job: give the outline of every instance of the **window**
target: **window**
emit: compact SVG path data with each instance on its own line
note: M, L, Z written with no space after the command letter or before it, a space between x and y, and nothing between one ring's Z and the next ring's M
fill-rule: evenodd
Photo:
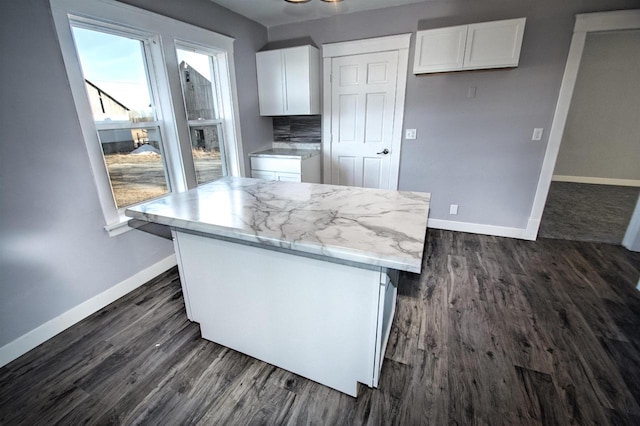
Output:
M119 209L169 193L166 169L162 156L163 150L160 127L156 118L155 103L152 98L145 45L150 41L103 32L94 28L87 28L71 22L77 52L84 77L85 85L116 206Z
M233 53L233 39L219 34L111 0L50 0L55 24L63 56L106 224L105 229L113 236L127 230L124 210L128 206L172 192L180 192L227 175L240 176L244 175L236 98Z

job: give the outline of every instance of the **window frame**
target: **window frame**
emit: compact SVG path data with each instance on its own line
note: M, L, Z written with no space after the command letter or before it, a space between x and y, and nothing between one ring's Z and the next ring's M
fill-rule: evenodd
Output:
M124 208L118 209L112 192L108 174L97 131L98 127L93 117L72 32L72 22L76 22L128 36L136 35L150 41L145 47L149 79L154 102L156 118L162 137L164 163L170 192L182 192L197 186L194 162L191 152L190 130L183 98L176 49L180 46L192 46L205 52L215 52L219 67L221 116L228 175L244 176L244 165L239 116L233 45L235 39L158 14L110 0L50 0L53 19L79 120L105 222L105 229L111 237L132 229L127 226L128 219L124 214Z

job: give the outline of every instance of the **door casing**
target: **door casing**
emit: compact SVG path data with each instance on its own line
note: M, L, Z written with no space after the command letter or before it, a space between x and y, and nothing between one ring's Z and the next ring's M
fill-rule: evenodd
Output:
M400 157L401 149L408 64L408 57L411 33L391 36L372 38L353 41L323 44L323 106L322 129L323 173L323 183L331 184L332 168L331 156L332 112L332 84L331 80L332 60L337 57L392 51L398 51L398 62L394 120L391 144L391 158L389 184L388 189L398 189Z

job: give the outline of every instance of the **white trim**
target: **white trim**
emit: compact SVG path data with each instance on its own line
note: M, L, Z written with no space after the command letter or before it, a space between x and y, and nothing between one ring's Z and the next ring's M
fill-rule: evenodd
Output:
M325 184L331 184L331 148L332 138L331 127L332 123L331 119L332 115L332 104L331 99L332 95L331 84L331 80L332 58L323 58L323 111L322 118L321 141L322 151L321 149L323 171L322 176L323 177L322 182Z
M176 258L174 254L137 273L131 277L78 305L21 336L0 348L0 367L1 367L18 358L32 349L115 301L176 265Z
M453 221L429 218L427 227L430 228L470 233L522 239L532 239L527 237L526 230L521 228L513 228L498 226L474 223Z
M597 177L571 176L565 175L552 175L552 181L562 182L579 183L622 186L640 187L640 180L628 179L605 178Z
M125 218L119 222L108 225L107 224L104 228L111 238L115 236L120 235L133 229L135 229L128 226L128 222L130 218Z
M622 10L606 12L582 14L576 15L576 22L574 32L592 32L618 30L634 29L638 28L638 22L640 19L640 10Z
M398 51L398 61L395 109L393 128L391 152L388 189L398 189L400 161L402 146L402 136L404 121L404 113L408 68L409 46L412 33L344 42L323 44L323 106L322 129L323 173L323 183L331 184L331 151L332 135L331 118L332 114L331 105L332 81L331 83L332 62L333 58L341 56L354 55L387 51Z
M554 116L550 132L549 139L538 182L535 196L526 233L527 239L536 239L554 170L567 119L587 34L589 32L640 28L640 10L628 10L620 11L576 15L576 22Z
M624 236L622 243L623 246L629 250L632 251L640 252L640 196L637 202L628 227Z
M351 41L323 44L322 49L324 58L354 55L361 54L404 49L409 49L411 33L397 35L380 37Z
M398 50L398 73L396 89L395 117L394 119L392 139L392 153L396 155L391 156L390 166L389 189L398 189L400 168L400 160L402 149L402 137L404 122L405 100L408 69L408 57L409 55L408 48L402 48Z

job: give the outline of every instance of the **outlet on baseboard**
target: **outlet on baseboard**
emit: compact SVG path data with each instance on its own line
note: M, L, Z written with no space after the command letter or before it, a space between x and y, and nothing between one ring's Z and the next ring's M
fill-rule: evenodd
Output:
M458 213L458 205L456 204L451 204L449 214L453 215L457 215Z

